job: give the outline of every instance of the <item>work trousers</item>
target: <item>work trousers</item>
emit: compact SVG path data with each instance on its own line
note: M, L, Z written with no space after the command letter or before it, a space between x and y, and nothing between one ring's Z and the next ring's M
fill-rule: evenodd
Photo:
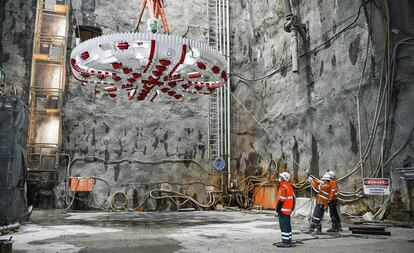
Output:
M317 204L315 207L313 214L312 221L313 223L320 224L321 220L323 219L325 208L325 206L321 204Z
M285 243L290 243L292 239L291 220L291 219L290 215L286 215L282 213L280 213L279 216L279 224L281 231L282 242Z
M341 223L338 208L339 208L338 205L337 200L332 200L334 201L329 202L328 206L329 206L330 217L333 224L339 224Z

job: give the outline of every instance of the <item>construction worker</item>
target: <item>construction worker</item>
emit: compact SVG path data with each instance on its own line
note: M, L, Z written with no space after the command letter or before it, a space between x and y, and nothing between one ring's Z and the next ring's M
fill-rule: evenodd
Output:
M335 175L334 171L332 171L328 170L327 173L330 177L330 183L331 188L328 205L329 207L329 211L332 224L332 228L327 231L328 232L335 232L342 231L341 222L339 214L338 199L338 189Z
M292 238L291 221L291 215L294 208L295 201L295 197L293 189L289 182L290 178L290 174L288 172L284 172L279 175L279 179L280 183L279 188L277 193L276 206L276 215L279 219L279 224L281 231L282 242L274 244L278 247L291 247Z
M316 199L316 203L311 221L311 225L309 229L309 233L313 233L316 228L316 234L322 234L322 228L321 221L322 221L325 209L328 207L328 203L331 190L330 182L330 178L329 174L324 174L320 181L309 176L308 180L311 184L313 188L317 193Z

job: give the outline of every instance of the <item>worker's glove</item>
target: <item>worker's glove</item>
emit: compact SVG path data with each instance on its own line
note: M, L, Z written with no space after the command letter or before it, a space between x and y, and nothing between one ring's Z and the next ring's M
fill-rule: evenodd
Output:
M275 217L279 217L279 214L280 210L278 210L278 206L276 206L275 209Z
M308 176L307 180L310 184L313 180L314 179L310 176Z

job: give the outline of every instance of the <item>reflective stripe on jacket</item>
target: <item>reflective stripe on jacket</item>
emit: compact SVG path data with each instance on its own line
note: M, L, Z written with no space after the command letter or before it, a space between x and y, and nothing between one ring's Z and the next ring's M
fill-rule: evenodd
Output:
M332 201L338 198L338 189L336 180L331 180L330 183L331 189L329 197L329 201Z
M325 206L325 207L328 206L329 197L331 192L331 187L329 183L327 184L323 184L318 180L313 180L312 183L313 188L317 191L316 204L321 204Z
M293 210L294 204L294 192L292 187L289 182L285 181L281 181L280 184L279 189L277 194L276 205L277 206L279 201L283 201L281 212L286 215L291 215Z

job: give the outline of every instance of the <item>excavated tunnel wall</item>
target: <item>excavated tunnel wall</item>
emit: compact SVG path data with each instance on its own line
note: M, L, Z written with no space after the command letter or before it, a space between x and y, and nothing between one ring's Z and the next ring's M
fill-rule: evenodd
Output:
M149 101L129 101L125 98L119 97L115 100L101 95L94 96L93 87L82 87L76 80L70 79L64 109L65 114L63 122L64 142L63 147L65 152L71 155L74 159L85 156L90 157L87 161L78 161L71 166L71 176L88 176L100 178L96 182L94 192L97 202L103 206L108 206L113 194L118 191L126 192L130 200L130 207L136 206L144 200L150 190L155 189L175 190L194 197L203 203L207 184L218 184L216 175L211 173L208 150L208 97L190 98L177 102L161 96L153 103ZM140 6L140 1L117 1L72 0L72 28L79 24L102 27L104 33L119 32L129 32L133 30ZM171 29L175 35L185 36L195 40L206 41L207 26L206 3L200 0L191 1L166 1L166 9ZM149 210L174 209L175 207L165 202L149 201L145 208ZM56 189L57 196L64 196L64 185ZM142 23L140 28L146 31L146 23ZM75 47L74 42L69 47ZM198 162L190 162L186 160L193 160ZM124 159L127 161L117 162Z
M241 74L246 80L259 78L280 68L278 72L265 79L251 82L233 75L231 90L237 99L232 98L232 173L241 177L260 173L268 168L271 161L283 159L297 181L303 178L305 169L309 169L315 175L320 175L327 169L335 169L339 177L345 175L359 162L358 119L356 107L356 97L363 67L368 39L368 28L364 8L354 25L321 48L299 59L299 73L292 73L289 67L282 67L290 61L290 35L283 30L284 17L283 1L231 0L231 58L232 72ZM92 176L102 178L95 185L96 202L106 205L115 191L126 191L131 200L131 206L142 201L146 191L157 188L169 188L196 196L203 201L206 186L200 183L219 184L216 175L210 175L201 167L193 163L174 163L166 162L155 165L133 162L115 162L124 159L144 161L195 159L206 169L210 170L207 150L208 134L208 98L193 98L178 103L162 98L155 102L131 103L122 98L114 99L93 95L93 87L82 87L69 76L63 118L63 152L71 155L74 159L85 156L91 157L84 161L76 161L70 169L73 176ZM35 1L9 1L1 1L0 19L1 25L0 63L12 79L26 95L28 90L35 7ZM413 80L413 46L402 46L398 52L396 73L392 98L392 126L389 132L388 157L406 142L405 147L386 168L385 175L389 175L391 168L413 166L414 142L409 137L414 121L412 114ZM299 40L299 54L303 54L326 40L349 24L357 17L360 1L304 1L292 0L293 11L308 28L306 41ZM105 33L132 31L140 1L100 0L71 0L71 10L69 54L74 44L74 29L78 24L102 27ZM366 147L373 118L380 81L384 35L382 15L374 4L371 17L372 31L371 42L362 89L361 115L362 147ZM166 1L167 14L174 34L202 41L207 41L207 24L206 1L198 0ZM390 5L393 32L392 43L414 34L413 3L407 0L399 0ZM381 119L372 155L365 164L366 175L370 173L377 163L383 124ZM362 175L358 172L339 185L350 192L360 186ZM57 207L63 206L65 189L63 184L56 188ZM147 210L168 209L167 203L160 206L150 201ZM66 179L66 167L62 159L60 180ZM271 134L270 138L261 126ZM249 112L259 121L260 125L252 117ZM102 158L106 163L93 158ZM166 181L178 184L169 185Z
M232 101L232 139L235 171L241 176L266 171L272 159L285 162L295 181L300 181L304 178L306 168L315 176L321 175L328 169L336 171L339 178L351 171L359 161L359 150L364 151L367 146L377 101L384 48L383 16L378 10L381 0L372 5L367 1L367 11L372 28L371 37L368 39L368 24L364 8L360 9L361 1L292 1L292 10L308 28L305 40L299 39L299 73L292 73L290 64L290 35L283 30L284 18L283 1L256 1L243 0L232 2L232 72L239 74L245 78L233 76L232 90L236 98ZM397 51L395 75L392 94L391 109L392 116L387 134L386 159L405 144L405 148L385 168L384 175L388 177L394 167L413 167L414 139L410 134L414 125L413 108L410 97L414 96L413 81L414 75L412 71L414 50L413 46L405 45ZM414 10L412 1L392 1L389 7L391 18L391 34L393 45L399 40L412 36L414 28L414 19L408 14ZM384 121L382 116L380 120L375 142L370 156L364 164L365 176L371 174L377 166L383 131ZM362 148L359 143L358 134L357 94L365 59L368 40L370 43L365 74L362 80L361 117L361 130ZM361 186L361 170L339 184L342 190L353 191ZM328 39L355 21L355 23L333 40ZM365 203L357 202L356 209L366 210ZM317 50L306 53L322 43L326 43ZM275 71L276 73L264 79L259 78ZM258 121L257 123L247 111L251 112ZM261 79L256 81L250 81L245 79ZM369 201L371 208L376 206ZM394 186L398 189L398 181Z

